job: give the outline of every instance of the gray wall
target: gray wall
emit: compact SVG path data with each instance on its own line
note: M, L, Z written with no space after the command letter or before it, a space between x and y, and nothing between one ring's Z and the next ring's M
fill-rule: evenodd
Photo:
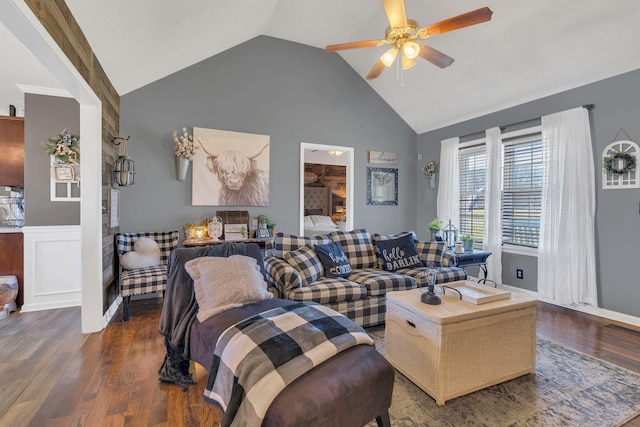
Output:
M65 129L75 135L79 135L79 105L75 99L29 94L25 94L25 226L80 225L80 202L72 202L50 201L50 159L48 154L42 146L42 142L55 137Z
M350 146L355 147L354 226L384 233L395 232L414 227L416 223L416 133L338 56L316 48L264 36L260 36L247 42L121 97L121 135L130 136L129 155L136 163L136 181L135 186L120 188L121 212L120 231L125 232L183 228L183 224L199 221L214 214L218 207L191 206L191 171L185 181L177 181L175 177L172 132L183 127L200 127L271 135L270 168L270 196L269 207L247 207L251 216L264 213L277 223L277 231L297 234L299 229L299 168L300 142ZM366 174L368 149L400 152L399 175L399 206L366 206ZM222 207L227 210L244 208Z
M640 70L628 73L491 114L419 135L417 147L418 153L422 153L426 161L440 158L440 141L447 138L475 133L494 126L506 125L554 113L586 104L595 104L595 109L590 112L592 127L593 151L596 174L596 242L597 274L599 290L598 297L602 308L634 316L640 316L640 287L638 283L640 272L637 244L640 240L639 213L640 189L612 190L602 190L601 173L601 155L605 147L613 141L621 127L636 141L640 143L640 101L638 97L640 82ZM503 283L531 290L537 290L537 258L503 253ZM430 189L423 178L418 185L418 211L417 228L426 237L426 225L436 214L437 189ZM515 279L515 268L524 268L524 280Z

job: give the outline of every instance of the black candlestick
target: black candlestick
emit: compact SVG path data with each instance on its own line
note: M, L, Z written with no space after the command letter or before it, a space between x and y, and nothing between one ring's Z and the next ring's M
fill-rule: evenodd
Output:
M435 294L434 289L434 285L428 285L427 288L428 290L421 295L421 302L431 305L437 305L441 304L441 298L440 296Z

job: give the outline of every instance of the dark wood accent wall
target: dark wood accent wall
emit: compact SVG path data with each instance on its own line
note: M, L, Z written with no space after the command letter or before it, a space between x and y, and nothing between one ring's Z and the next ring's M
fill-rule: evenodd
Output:
M2 157L0 160L0 186L24 186L24 118L0 116L0 147L2 147Z
M120 97L113 86L77 23L63 0L24 0L62 50L93 90L102 102L102 157L103 161L102 178L102 203L104 207L108 206L109 189L113 186L112 166L118 155L117 147L112 144L110 138L114 136L119 136L119 121ZM103 231L103 263L104 313L119 293L115 280L114 235L119 229L108 227L107 209L103 209L102 227Z

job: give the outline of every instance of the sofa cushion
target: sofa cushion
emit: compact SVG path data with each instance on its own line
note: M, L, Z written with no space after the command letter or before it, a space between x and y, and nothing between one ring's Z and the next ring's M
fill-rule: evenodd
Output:
M443 256L445 252L445 243L437 241L435 242L417 242L416 247L421 259L427 267L439 267L443 266L442 263Z
M305 245L293 251L287 252L284 257L287 262L288 263L299 272L302 282L302 286L307 286L319 278L324 274L323 266L312 245Z
M271 246L270 251L267 255L269 255L284 259L285 253L295 250L305 245L326 244L332 241L328 236L304 237L288 234L280 233L276 233Z
M399 269L419 266L423 265L415 245L413 236L410 234L392 239L380 240L382 239L375 240L375 244L378 249L379 255L382 261L382 269L389 271L395 271Z
M429 277L431 275L435 275L435 284L443 284L455 281L464 280L467 278L467 274L464 269L457 267L442 267L430 268L421 267L417 268L409 268L397 270L396 273L411 276L416 280L418 287L422 287L427 286Z
M353 269L371 268L376 266L377 260L374 247L369 232L365 229L359 229L347 232L341 231L332 232L329 235L333 242L339 242L348 258Z
M351 266L339 242L332 242L325 245L316 245L315 250L317 255L320 259L324 268L324 275L329 278L338 277L347 277L351 274L352 270Z
M416 280L409 276L385 271L375 268L362 269L354 270L349 277L350 280L366 287L369 296L373 296L386 295L387 292L413 289L417 287Z
M287 298L297 301L312 301L324 304L347 301L361 300L367 298L367 289L363 286L343 278L323 278L307 286L293 289L288 293Z

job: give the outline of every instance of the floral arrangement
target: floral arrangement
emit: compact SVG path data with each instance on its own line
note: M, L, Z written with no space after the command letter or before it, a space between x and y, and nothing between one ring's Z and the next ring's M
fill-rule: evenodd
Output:
M194 149L196 148L193 143L193 136L188 133L186 127L182 129L182 134L178 135L177 131L174 130L173 135L173 139L175 143L175 156L182 157L188 160L192 160L194 153Z
M425 175L426 180L430 182L431 176L432 178L433 173L437 171L439 165L437 161L433 160L431 161L430 161L423 167L423 171Z
M79 164L79 153L80 149L79 144L79 137L68 133L65 129L54 138L50 138L47 142L42 143L49 155L54 155L57 160L63 163L76 165Z

